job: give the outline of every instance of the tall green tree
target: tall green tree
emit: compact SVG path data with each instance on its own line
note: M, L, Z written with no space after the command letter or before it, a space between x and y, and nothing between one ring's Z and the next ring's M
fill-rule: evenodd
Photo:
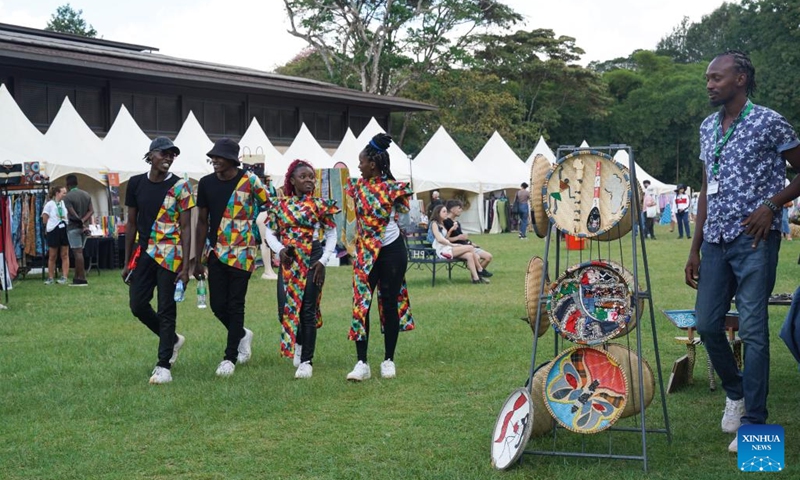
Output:
M83 10L74 10L68 2L67 4L57 7L56 12L52 15L44 30L77 35L93 38L97 36L97 31L82 18Z
M290 23L289 33L306 41L320 55L331 79L342 85L356 84L365 92L393 95L410 83L425 75L456 65L467 58L476 32L492 26L507 27L521 20L521 16L499 1L491 0L283 0Z

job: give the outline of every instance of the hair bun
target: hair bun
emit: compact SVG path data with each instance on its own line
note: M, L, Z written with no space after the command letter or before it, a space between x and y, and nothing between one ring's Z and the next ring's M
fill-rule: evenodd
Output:
M388 149L392 142L392 137L385 133L379 133L372 138L371 143L374 143L380 150L385 151Z

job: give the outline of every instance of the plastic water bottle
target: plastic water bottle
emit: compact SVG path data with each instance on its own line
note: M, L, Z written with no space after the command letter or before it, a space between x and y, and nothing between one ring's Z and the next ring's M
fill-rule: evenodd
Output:
M206 297L206 285L204 279L199 279L197 285L197 307L202 309L207 308Z
M184 284L182 280L177 280L179 281L175 284L174 299L175 302L182 302L184 299L185 289Z

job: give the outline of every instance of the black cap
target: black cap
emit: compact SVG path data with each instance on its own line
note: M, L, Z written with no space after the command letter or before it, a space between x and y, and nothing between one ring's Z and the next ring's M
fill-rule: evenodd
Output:
M151 142L149 151L151 152L155 150L163 151L172 150L176 155L180 155L180 150L169 138L161 136L156 138Z
M207 154L208 157L219 157L235 162L238 166L239 162L239 153L240 147L236 142L228 138L222 138L216 142L211 150Z

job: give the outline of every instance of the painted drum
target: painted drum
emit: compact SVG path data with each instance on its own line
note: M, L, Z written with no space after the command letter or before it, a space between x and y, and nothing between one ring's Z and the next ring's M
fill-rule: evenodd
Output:
M491 462L494 469L505 470L515 463L522 454L531 435L531 422L533 410L531 399L526 388L519 388L512 393L503 404L492 435L491 452Z
M618 360L608 352L592 347L574 347L563 352L552 361L545 382L545 405L552 416L561 426L576 433L591 434L600 432L612 426L625 410L629 388L628 379Z
M619 238L631 230L630 214L631 194L630 177L627 169L613 160L609 155L595 150L580 150L559 159L554 168L547 174L542 191L542 200L546 214L561 232L579 238L595 238L601 240L611 240ZM620 222L628 215L627 225ZM590 216L592 212L599 213L599 217L595 215Z
M575 343L585 345L596 345L625 334L635 325L636 313L633 297L633 289L629 279L623 274L624 268L615 262L607 260L595 260L570 267L559 277L550 290L550 300L548 314L551 324L566 339Z
M640 400L638 366L638 356L636 352L620 344L610 343L601 347L607 351L620 362L620 367L624 370L626 377L629 381L629 387L627 401L625 408L619 418L621 419L636 415L649 406L654 397L655 389L655 381L653 372L649 364L646 359L642 358L642 372L644 396Z

